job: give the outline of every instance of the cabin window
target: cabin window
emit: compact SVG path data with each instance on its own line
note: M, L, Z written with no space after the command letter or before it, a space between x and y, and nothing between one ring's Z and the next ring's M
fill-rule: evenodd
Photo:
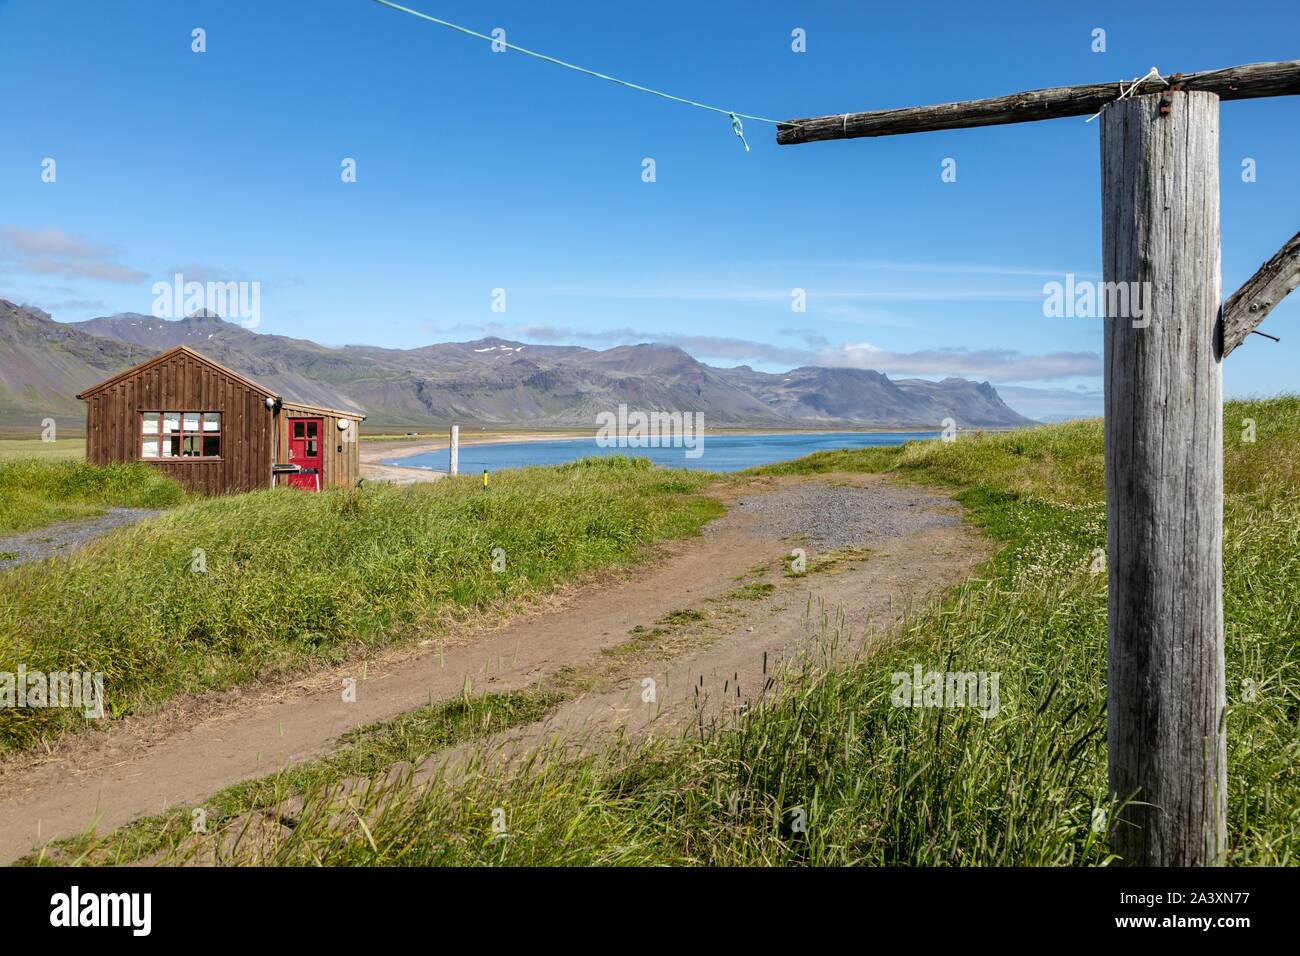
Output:
M141 459L202 458L219 458L221 454L221 413L190 411L149 411L141 413Z

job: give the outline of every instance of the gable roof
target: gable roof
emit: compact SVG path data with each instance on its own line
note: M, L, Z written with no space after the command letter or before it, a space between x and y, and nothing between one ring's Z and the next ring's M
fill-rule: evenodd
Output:
M188 355L213 369L234 379L247 387L271 397L277 397L276 393L205 356L189 346L181 344L169 349L150 359L85 390L75 397L82 400L132 375L160 364L180 354Z
M303 411L329 414L341 418L348 418L364 420L368 417L364 412L346 410L295 401L287 398L282 398L282 408L297 411Z
M291 405L337 414L341 417L366 418L363 413L319 406L307 406L284 399L276 392L213 360L187 345L182 344L169 349L142 363L125 370L114 376L79 393L76 398L84 401L88 397L132 375L162 363L180 354L184 354L233 379L253 390L272 398L280 399L283 405Z

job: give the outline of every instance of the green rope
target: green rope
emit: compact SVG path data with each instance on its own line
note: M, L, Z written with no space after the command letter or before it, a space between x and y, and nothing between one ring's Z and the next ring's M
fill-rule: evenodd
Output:
M734 131L749 152L739 118L768 123L773 125L796 126L801 124L728 110L680 97L627 81L536 52L409 8L387 0L374 0L387 7L541 60L628 88L701 109L722 114L731 118Z
M733 130L744 146L746 152L751 151L744 136L743 125L735 112L730 114Z

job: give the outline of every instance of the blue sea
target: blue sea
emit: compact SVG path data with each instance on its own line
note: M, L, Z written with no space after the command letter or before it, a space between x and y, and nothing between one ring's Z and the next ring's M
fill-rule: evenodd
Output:
M819 433L725 434L703 436L698 457L687 457L688 448L598 447L595 437L588 438L473 445L461 444L458 468L463 475L511 468L563 464L583 457L622 454L646 457L659 466L730 472L797 458L819 451L878 446L898 446L908 441L937 438L938 432L866 433L861 432L823 432ZM446 471L449 466L449 452L443 450L399 459L386 459L384 463Z

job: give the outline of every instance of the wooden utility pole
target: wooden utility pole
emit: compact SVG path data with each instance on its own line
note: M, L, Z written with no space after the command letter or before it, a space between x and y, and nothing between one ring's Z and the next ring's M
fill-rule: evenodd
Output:
M1218 165L1218 96L1194 92L1140 96L1109 105L1101 115L1103 279L1128 291L1110 297L1108 312L1127 297L1130 308L1105 317L1104 347L1109 651L1108 712L1108 769L1112 797L1132 800L1112 824L1112 846L1125 860L1157 865L1205 865L1219 862L1226 839L1226 761L1222 578L1222 413L1220 346L1217 325L1221 301Z
M1277 302L1300 283L1300 234L1285 245L1225 304L1221 304L1218 180L1218 101L1300 93L1300 61L1284 61L1125 83L1054 88L983 100L796 120L778 127L777 142L783 144L1004 124L1101 112L1105 334L1105 461L1108 527L1108 773L1111 796L1127 803L1111 828L1112 846L1126 863L1143 865L1209 865L1221 861L1226 842L1226 762L1222 574L1222 421L1221 358L1244 340Z

